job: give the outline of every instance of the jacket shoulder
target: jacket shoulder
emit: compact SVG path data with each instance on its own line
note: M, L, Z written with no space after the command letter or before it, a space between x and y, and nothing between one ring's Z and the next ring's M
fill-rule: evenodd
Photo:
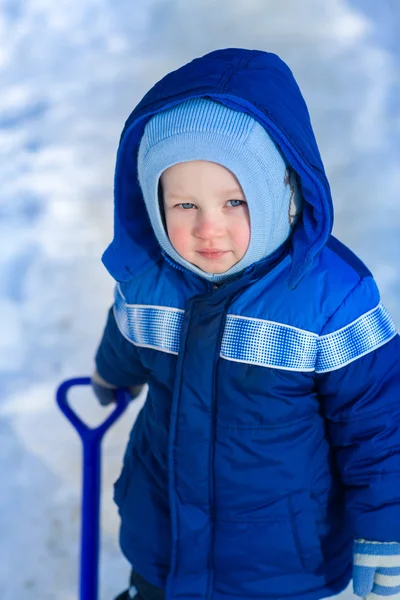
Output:
M286 262L255 284L234 301L233 312L255 318L265 319L320 335L332 317L341 307L346 309L339 311L343 317L342 327L376 306L379 301L379 293L370 271L354 253L336 238L331 237L326 245L317 256L312 267L295 288L290 290L289 281L291 262Z
M312 292L319 301L321 312L324 316L324 333L333 327L340 328L357 319L363 314L376 308L380 301L380 294L371 272L359 257L344 244L335 237L331 236L316 262L314 269L310 274L310 280L308 284Z
M361 279L365 277L372 277L372 273L370 271L358 256L348 248L348 247L333 236L330 237L323 251L325 255L324 258L329 262L334 263L334 265L343 272L347 272L350 277L352 273L356 278Z
M180 270L170 266L168 262L164 260L160 260L138 275L127 282L119 283L116 288L116 292L121 296L126 304L133 305L154 306L184 309L189 298L197 294L204 292L204 284L199 278L184 275Z

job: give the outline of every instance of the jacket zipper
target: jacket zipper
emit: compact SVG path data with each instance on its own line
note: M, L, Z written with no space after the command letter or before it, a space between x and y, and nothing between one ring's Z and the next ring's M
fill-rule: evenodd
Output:
M221 317L217 340L218 339L214 361L211 407L211 425L210 438L209 461L209 488L210 524L210 543L209 558L210 562L209 569L209 579L207 595L208 600L212 599L214 584L214 560L215 506L214 495L215 489L215 441L217 404L216 400L217 392L217 372L223 331L225 326L226 316L231 299L226 303ZM218 286L213 285L213 289Z

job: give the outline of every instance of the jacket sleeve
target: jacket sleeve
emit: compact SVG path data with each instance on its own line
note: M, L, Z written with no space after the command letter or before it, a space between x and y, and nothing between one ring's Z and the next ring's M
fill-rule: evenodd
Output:
M147 383L149 376L148 370L142 364L137 349L134 344L127 340L120 331L117 324L114 313L114 307L111 307L103 336L97 351L95 358L96 367L99 374L105 381L118 387L126 387L139 386Z
M390 316L380 302L378 289L372 277L366 277L359 282L326 324L319 341L316 375L317 386L328 428L328 435L336 456L337 463L346 492L346 505L353 537L375 541L400 541L400 340Z

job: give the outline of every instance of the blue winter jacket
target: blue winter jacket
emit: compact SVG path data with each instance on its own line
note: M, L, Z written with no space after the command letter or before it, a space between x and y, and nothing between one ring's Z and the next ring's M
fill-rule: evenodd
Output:
M400 541L400 395L399 340L392 321L382 304L372 275L360 260L331 235L333 216L330 192L304 100L288 67L277 56L259 51L229 49L212 52L167 75L149 91L130 116L123 131L117 158L115 185L115 237L102 259L117 282L115 300L95 361L102 377L119 386L148 383L148 396L131 433L121 475L114 490L121 517L121 548L134 568L150 582L165 589L167 600L319 599L339 592L348 584L351 573L353 537L384 541ZM209 97L253 116L265 127L297 172L305 202L303 215L290 241L270 257L246 269L232 281L215 286L163 256L152 231L137 180L136 155L140 138L149 116L186 99L200 96Z

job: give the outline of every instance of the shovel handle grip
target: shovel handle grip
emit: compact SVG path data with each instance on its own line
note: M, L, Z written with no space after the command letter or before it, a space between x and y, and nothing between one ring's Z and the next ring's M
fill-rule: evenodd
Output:
M85 424L79 416L75 412L70 405L68 399L68 393L71 388L81 386L91 386L91 381L90 377L82 377L65 380L58 388L56 394L56 400L60 409L76 430L84 443L88 439L101 439L106 432L126 409L131 399L129 392L126 388L121 388L116 390L117 401L113 412L99 426L92 428Z

